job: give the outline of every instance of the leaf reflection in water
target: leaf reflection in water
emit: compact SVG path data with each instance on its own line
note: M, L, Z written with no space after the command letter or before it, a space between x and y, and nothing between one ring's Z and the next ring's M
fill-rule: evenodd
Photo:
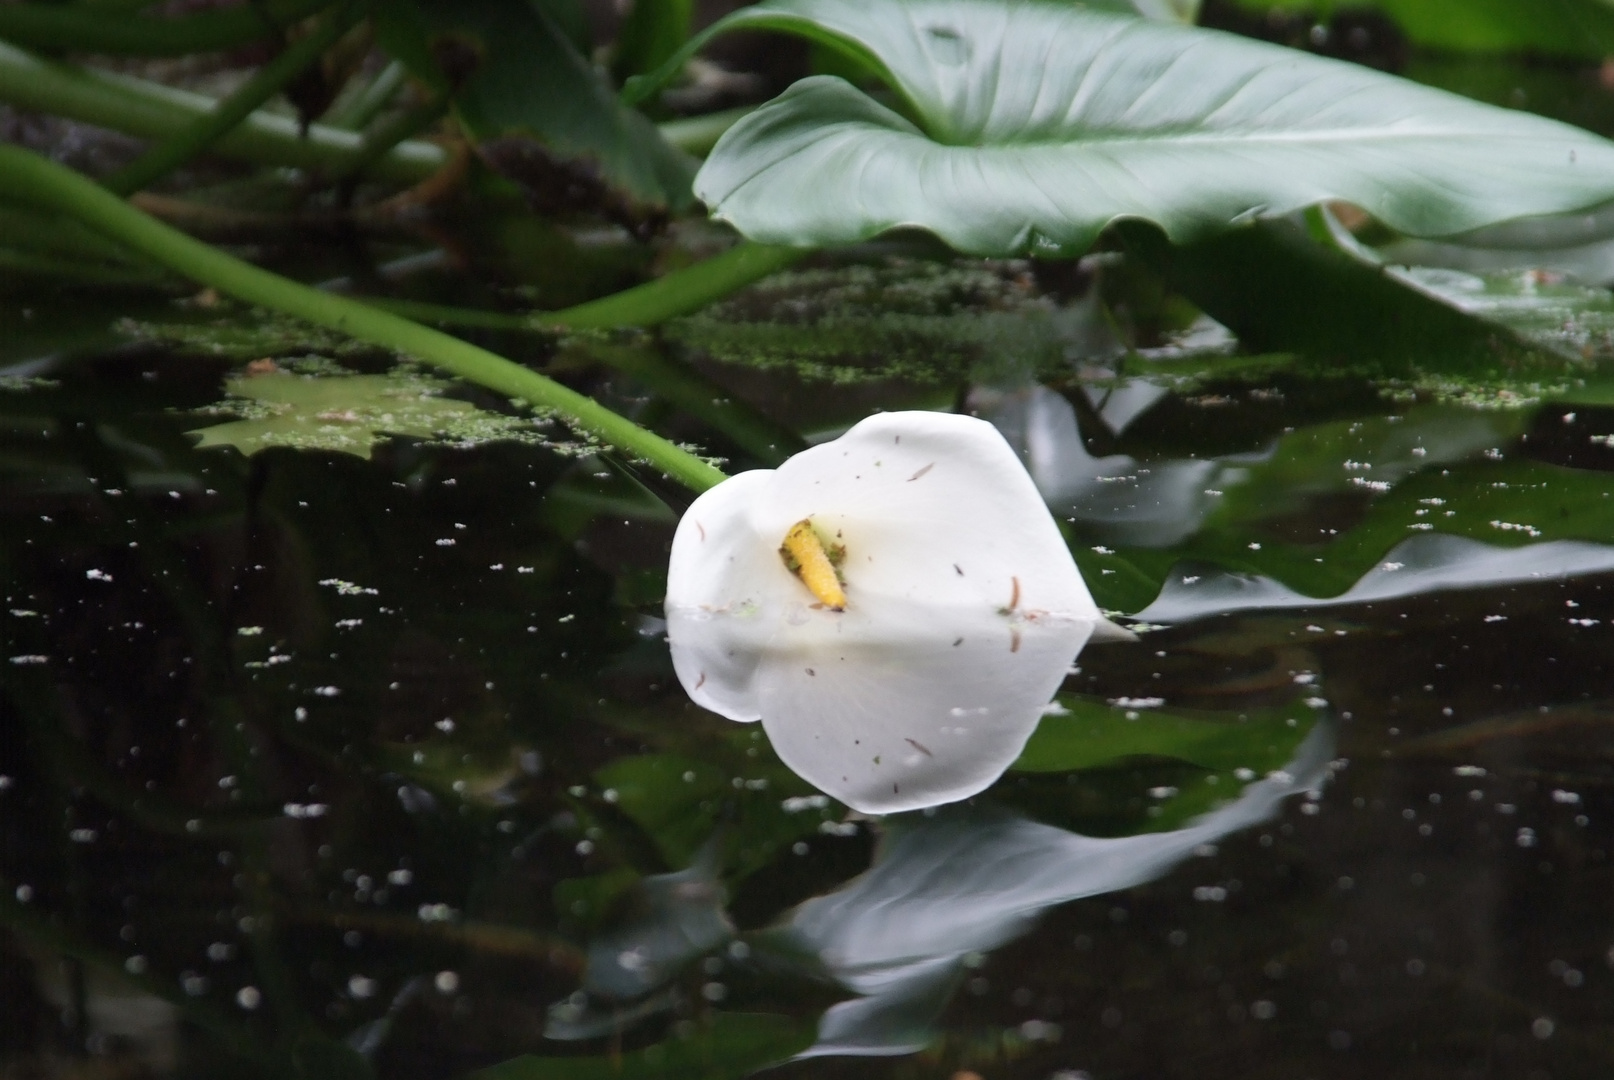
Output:
M1244 499L1271 514L1287 508L1274 500L1298 506L1306 496L1349 489L1351 473L1340 467L1348 455L1371 467L1373 481L1391 485L1432 466L1462 461L1515 436L1509 417L1469 410L1424 407L1389 421L1338 421L1302 429L1258 451L1208 459L1182 458L1143 461L1121 454L1096 457L1088 451L1071 402L1045 386L1033 385L1015 390L975 393L973 400L1022 457L1038 489L1053 509L1105 543L1160 549L1183 543L1205 529L1230 525L1223 495L1240 488L1255 492ZM1112 391L1113 415L1100 411L1100 418L1117 432L1138 418L1133 409L1154 405L1154 383L1130 379ZM1117 399L1114 394L1141 387Z
M1005 440L987 422L951 414L907 412L875 415L837 439L794 456L777 470L742 473L701 496L681 520L672 548L666 604L670 647L679 678L694 702L737 721L761 721L781 759L809 782L864 813L891 813L964 799L988 787L1018 755L1077 654L1095 631L1115 631L1102 619L1038 491ZM825 580L832 562L844 594Z
M1176 567L1156 600L1137 615L1150 622L1175 623L1226 612L1347 605L1413 596L1442 590L1486 588L1509 584L1553 580L1614 570L1614 546L1575 541L1553 541L1506 549L1463 537L1435 533L1416 536L1402 542L1343 594L1322 598L1307 596L1267 577L1183 564Z
M817 985L826 976L858 996L828 1007L819 1021L817 1040L799 1056L876 1056L912 1053L931 1043L937 1019L962 980L970 957L999 948L1030 929L1044 911L1055 905L1130 888L1161 877L1204 845L1275 817L1284 798L1317 791L1329 775L1336 740L1333 722L1325 716L1304 736L1286 766L1246 785L1238 798L1172 831L1113 838L1088 837L1027 819L1000 808L975 804L889 819L873 867L837 891L805 901L771 929L745 936L726 950L729 963ZM622 1030L677 1003L676 976L702 954L729 942L721 890L714 887L679 902L667 902L675 888L710 880L704 854L690 870L646 880L645 895L662 897L626 926L592 942L582 990L553 1009L546 1035L558 1039L589 1038ZM691 935L691 925L711 931Z
M1175 831L1116 838L1086 837L985 807L969 807L894 822L873 868L842 890L801 904L781 932L791 945L815 955L839 982L863 996L830 1007L821 1019L818 1040L803 1056L897 1054L916 1051L931 1041L932 1025L962 977L967 955L996 949L1029 929L1046 907L1132 887L1160 877L1203 845L1272 818L1285 797L1317 789L1327 778L1335 743L1332 723L1324 719L1306 736L1289 767L1248 785L1239 798Z

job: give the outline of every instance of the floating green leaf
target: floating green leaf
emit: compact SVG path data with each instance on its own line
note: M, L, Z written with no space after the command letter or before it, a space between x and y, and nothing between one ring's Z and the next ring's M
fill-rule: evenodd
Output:
M1614 145L1574 127L1474 102L1373 71L1222 33L1036 0L903 0L874 5L850 0L769 0L729 16L715 27L785 30L839 46L882 75L900 97L899 113L832 76L808 78L734 126L719 142L696 180L696 195L748 237L771 242L824 245L859 241L901 225L928 229L962 252L986 255L1080 253L1111 222L1130 217L1155 222L1176 242L1332 199L1354 202L1400 232L1442 236L1513 218L1567 211L1614 199Z
M283 373L232 378L226 386L231 399L217 409L235 414L239 419L192 430L201 447L232 446L248 455L274 447L337 451L369 458L375 445L392 435L462 444L501 440L550 442L532 419L490 413L470 403L441 396L448 384L413 373L399 372L387 375L306 376Z

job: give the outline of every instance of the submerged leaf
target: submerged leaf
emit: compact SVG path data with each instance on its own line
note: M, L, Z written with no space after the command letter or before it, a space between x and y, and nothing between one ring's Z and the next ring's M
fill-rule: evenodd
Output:
M928 229L960 251L983 255L1080 253L1110 222L1127 217L1153 221L1177 242L1332 199L1354 202L1393 228L1412 235L1447 235L1514 218L1575 210L1614 198L1614 144L1567 125L1485 105L1355 66L1220 33L1055 3L922 0L870 4L847 0L770 0L732 15L717 27L778 29L837 43L883 75L902 99L899 113L836 78L810 77L738 123L720 141L696 180L696 192L717 215L757 241L819 245L855 242L903 225Z

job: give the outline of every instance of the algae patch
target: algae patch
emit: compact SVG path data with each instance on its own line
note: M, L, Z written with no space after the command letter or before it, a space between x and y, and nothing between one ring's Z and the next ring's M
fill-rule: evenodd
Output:
M881 266L862 265L781 273L694 316L675 321L664 328L667 338L721 362L767 371L791 371L804 381L848 385L895 379L924 386L953 382L978 374L983 364L1027 371L1044 370L1063 361L1068 335L1062 326L1066 312L1038 292L1025 263L962 261L942 264L911 260L892 260Z
M339 374L300 374L282 371L234 376L226 383L227 398L208 412L234 419L191 430L201 447L232 446L248 455L273 447L345 452L369 459L376 444L390 437L404 436L455 447L468 447L494 441L516 441L544 445L563 453L587 453L591 447L559 438L563 430L547 419L498 414L443 395L453 385L405 367L383 375Z

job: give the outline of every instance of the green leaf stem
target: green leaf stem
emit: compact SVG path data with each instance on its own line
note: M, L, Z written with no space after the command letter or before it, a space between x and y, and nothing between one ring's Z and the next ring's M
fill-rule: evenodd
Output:
M145 215L79 174L20 148L0 146L0 197L27 202L72 216L182 275L244 301L276 310L378 345L412 355L451 374L564 416L570 424L660 468L671 478L700 492L724 480L723 472L692 453L644 429L565 386L481 348L353 300L310 288L225 254Z
M355 21L359 12L350 4L328 16L314 32L307 34L256 71L251 78L208 113L152 147L133 162L105 181L105 187L124 195L144 189L198 155L244 121L319 58Z
M213 114L219 103L214 98L120 74L95 70L41 58L0 40L0 100L22 109L43 112L149 139L170 139ZM289 166L339 175L368 152L367 140L357 132L315 123L303 134L295 118L254 110L208 148L224 156L259 164ZM376 180L401 185L414 185L437 171L447 160L447 152L435 144L410 140L394 146L374 162L367 173ZM15 6L0 5L0 11L15 11Z

